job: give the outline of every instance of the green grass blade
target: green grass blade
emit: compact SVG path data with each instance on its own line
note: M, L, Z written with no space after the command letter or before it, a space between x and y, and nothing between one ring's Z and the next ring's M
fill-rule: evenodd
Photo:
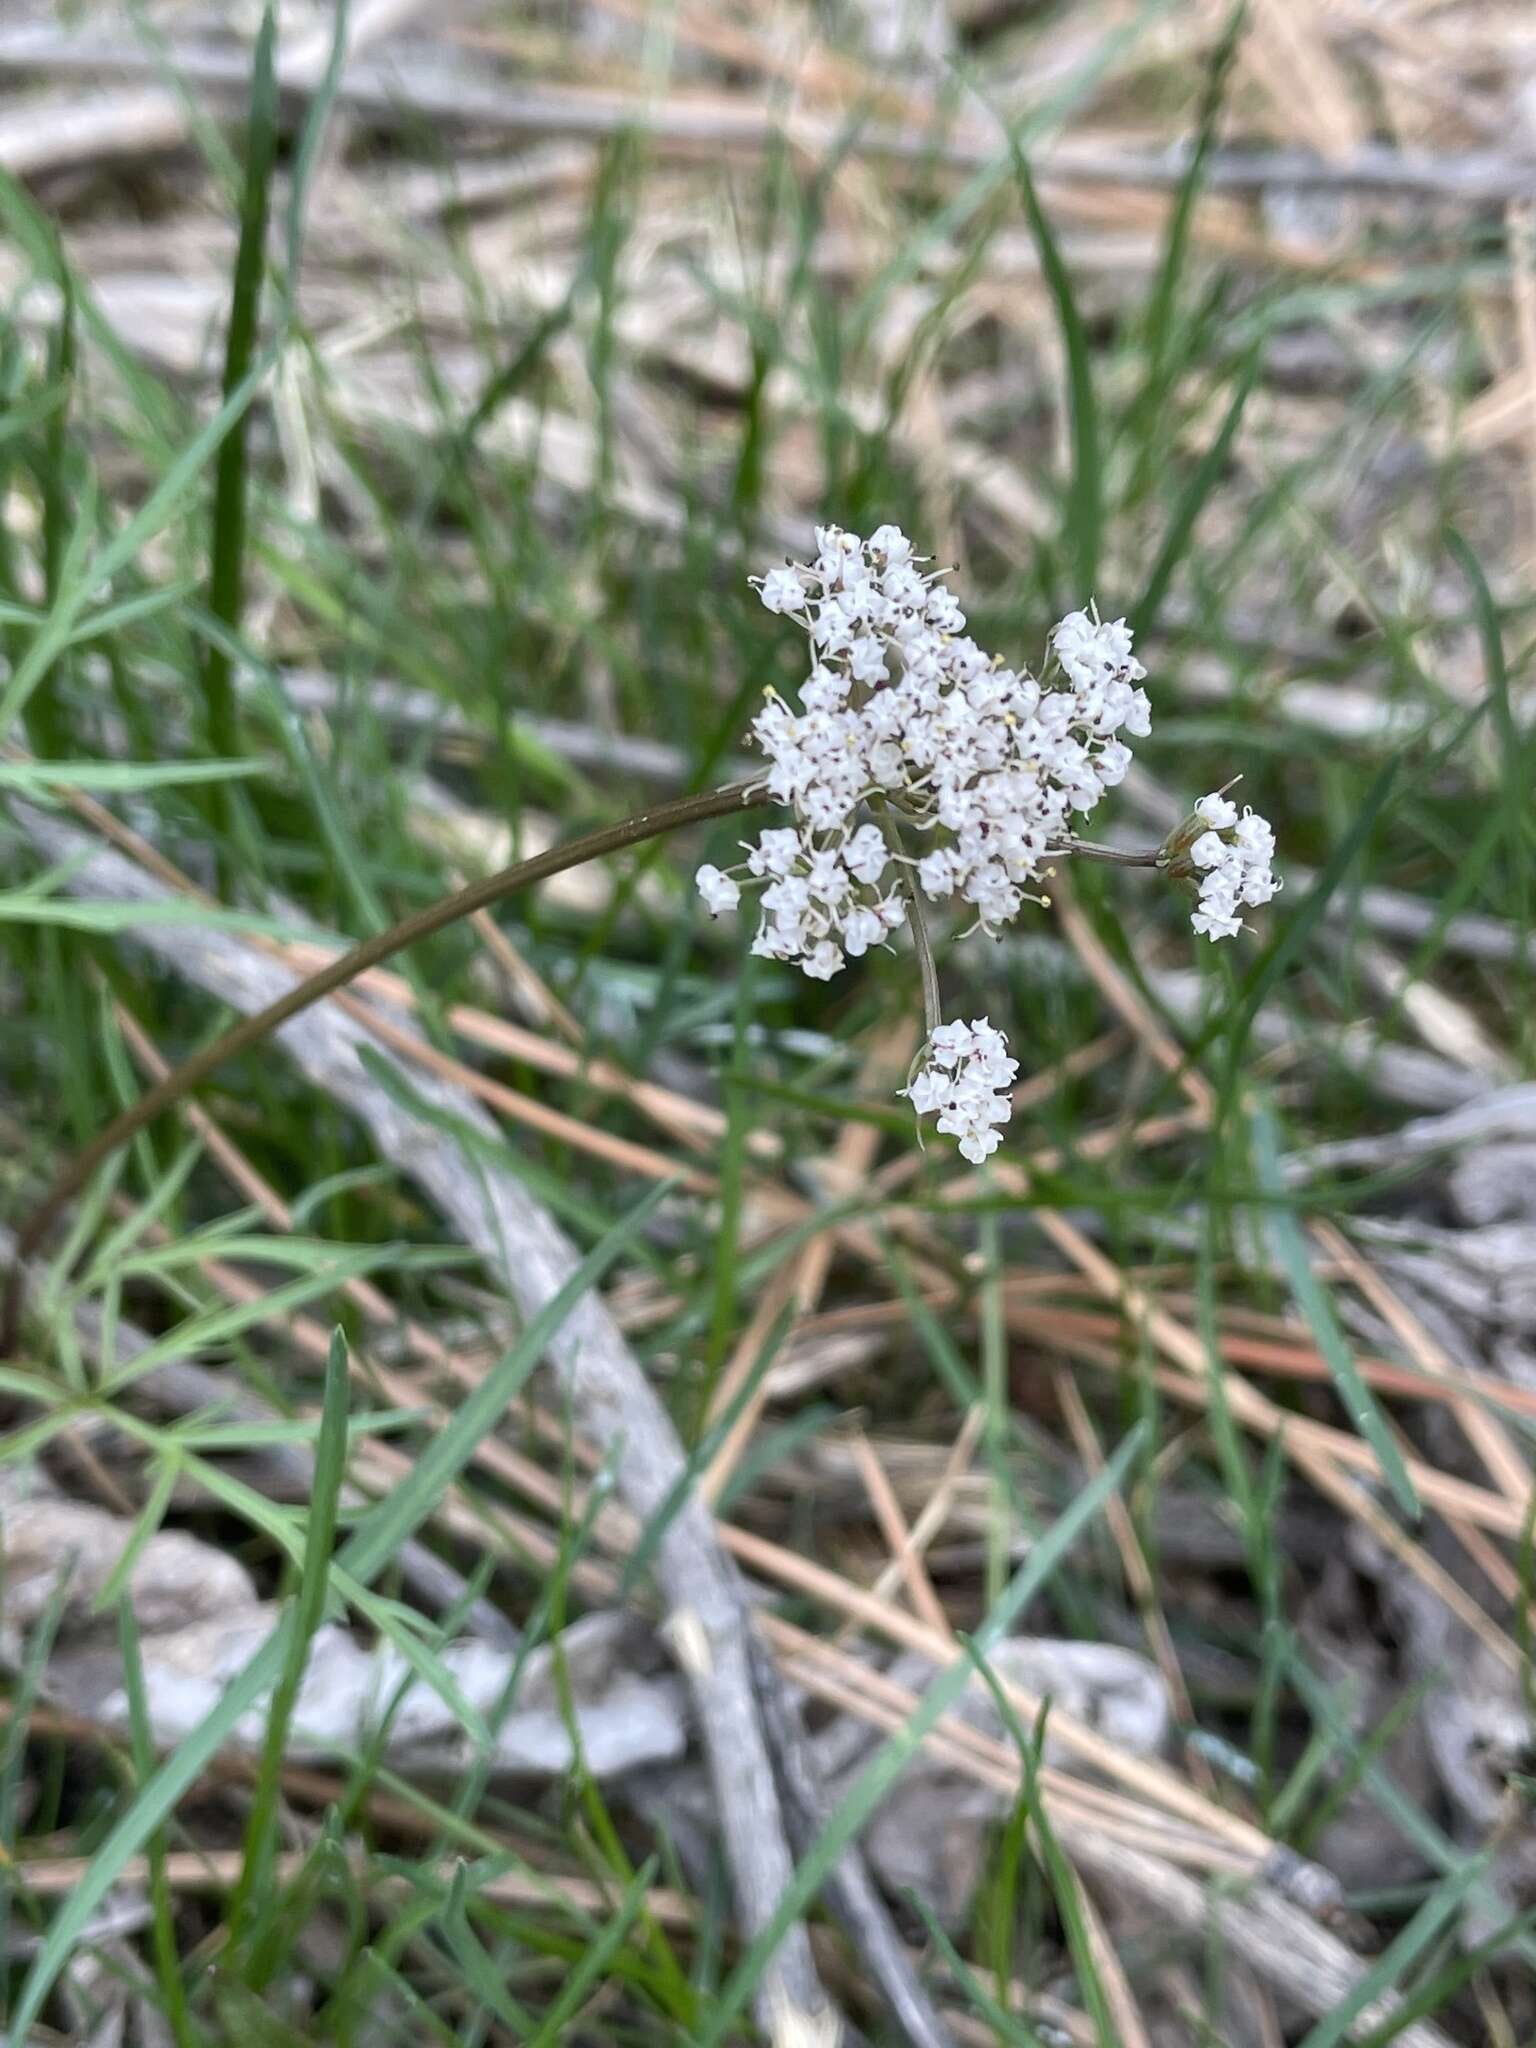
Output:
M1226 85L1244 26L1244 8L1234 8L1224 32L1208 58L1197 119L1195 144L1170 209L1158 274L1140 326L1144 367L1141 387L1127 414L1133 427L1140 429L1143 460L1149 459L1155 442L1154 426L1172 387L1174 367L1170 362L1175 312L1189 254L1190 231L1225 94Z
M324 70L309 95L305 118L290 156L288 208L285 233L286 295L290 310L302 268L304 239L310 188L344 73L350 25L351 0L337 0L332 13L331 40Z
M142 762L50 761L26 762L0 761L0 789L15 789L26 795L37 795L54 788L123 793L256 776L268 772L263 762L228 760Z
M76 369L76 325L72 276L60 252L56 266L62 297L59 317L50 340L49 378L59 394L59 403L49 411L45 424L38 478L42 509L44 592L50 608L59 598L72 525L68 489L70 416ZM48 755L69 751L68 720L58 684L65 678L62 666L56 666L43 680L29 712L28 731L35 749Z
M1103 482L1099 424L1088 339L1066 266L1038 195L1021 142L1011 139L1014 174L1056 314L1067 366L1072 448L1072 470L1066 505L1066 540L1076 580L1075 600L1084 606L1096 595L1103 517Z
M1051 1826L1040 1784L1040 1767L1050 1700L1043 1701L1032 1733L1025 1730L1011 1701L988 1666L977 1657L974 1667L990 1692L1005 1729L1011 1733L1020 1761L1023 1782L1020 1804L1028 1814L1039 1862L1049 1883L1087 2010L1094 2026L1098 2048L1116 2048L1112 2006L1100 1974L1076 1876Z
M1263 1215L1264 1227L1272 1249L1286 1275L1292 1293L1327 1364L1349 1418L1374 1450L1382 1472L1403 1512L1416 1519L1421 1512L1419 1501L1388 1421L1358 1369L1326 1293L1315 1274L1305 1239L1288 1200L1281 1164L1277 1129L1271 1112L1259 1106L1250 1116L1251 1147L1256 1183L1271 1200Z
M929 1937L961 1991L977 2013L994 2032L1001 2048L1042 2048L1041 2037L1026 2021L1006 2011L992 1990L983 1984L963 1958L927 1902L915 1893L907 1896L925 1924ZM1002 1989L1009 1980L994 1971L994 1982Z
M239 233L226 344L222 390L226 403L249 375L257 344L271 185L278 137L278 106L275 67L276 21L272 0L267 0L254 50ZM210 557L209 609L233 633L238 631L243 602L247 522L249 410L243 409L219 447L216 462ZM216 753L231 758L239 753L239 724L229 656L217 639L206 647L203 664L204 712L209 743ZM231 811L224 801L215 812L228 827Z
M1230 450L1261 368L1262 358L1257 343L1241 364L1218 432L1197 464L1175 506L1158 553L1141 594L1128 619L1136 636L1146 635L1154 628L1174 575L1189 549L1198 519L1224 473Z
M255 1896L269 1883L279 1819L282 1765L312 1641L324 1617L347 1453L348 1357L345 1339L338 1329L332 1336L325 1371L321 1418L305 1532L305 1548L282 1670L268 1706L266 1734L244 1840L242 1869L226 1915L230 1950L238 1956Z
M1503 778L1503 796L1499 811L1507 847L1508 873L1514 900L1514 918L1522 935L1529 934L1531 923L1531 857L1526 841L1530 828L1530 738L1520 730L1513 711L1501 621L1480 562L1461 534L1453 529L1447 535L1447 545L1471 588ZM1520 950L1514 976L1524 999L1528 1002L1529 977L1526 950Z
M618 1902L616 1912L568 1976L528 2048L559 2048L580 2009L630 1936L630 1932L645 1906L645 1894L655 1872L654 1858L639 1868Z
M168 1882L165 1864L165 1829L157 1829L146 1842L151 1910L151 1948L161 2003L178 2048L192 2048L196 2038L191 2026L186 1987L175 1935L175 1899ZM119 1608L119 1637L129 1715L133 1768L140 1783L146 1780L154 1770L154 1747L145 1691L137 1621L130 1601L124 1597Z
M100 309L86 282L69 273L58 240L56 223L42 210L24 185L0 165L0 225L38 274L51 279L71 300L76 321L87 338L95 345L130 399L151 440L159 450L169 446L176 429L176 407L165 386L145 368Z

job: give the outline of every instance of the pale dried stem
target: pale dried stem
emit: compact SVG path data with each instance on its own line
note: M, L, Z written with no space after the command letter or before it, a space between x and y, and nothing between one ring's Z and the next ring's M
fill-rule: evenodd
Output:
M970 1466L987 1415L983 1404L976 1403L967 1412L937 1482L910 1529L901 1548L881 1570L869 1589L873 1597L888 1601L900 1577L905 1575L907 1554L919 1562L950 1516L959 1484ZM841 1641L855 1630L855 1623L845 1623L835 1639Z
M886 1471L863 1429L855 1427L848 1438L853 1460L863 1482L877 1524L891 1554L890 1566L904 1585L914 1612L940 1633L951 1633L951 1624L927 1574Z

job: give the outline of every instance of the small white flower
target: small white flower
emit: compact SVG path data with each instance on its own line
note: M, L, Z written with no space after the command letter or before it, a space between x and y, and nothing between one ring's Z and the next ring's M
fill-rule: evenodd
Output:
M807 977L822 980L831 980L845 965L843 955L829 939L822 939L804 956L803 967Z
M926 610L927 622L941 632L954 635L962 632L966 623L965 616L952 592L939 584L930 587Z
M890 566L901 566L911 561L913 553L912 543L899 528L892 524L882 524L871 536L868 544L871 553L881 558Z
M848 663L850 675L855 683L867 684L885 681L889 675L880 641L872 636L864 636L854 641L849 651Z
M1212 831L1223 831L1235 826L1238 817L1237 808L1232 802L1218 793L1211 793L1198 800L1194 811Z
M1200 881L1200 895L1203 903L1229 910L1235 905L1241 888L1244 871L1240 860L1229 854L1223 862L1207 871Z
M885 936L885 926L879 914L873 909L861 906L857 908L845 919L842 930L844 948L849 958L859 958L872 946L880 943Z
M735 909L739 905L741 892L738 883L711 863L698 868L695 878L696 886L708 912L713 917L724 911Z
M1213 940L1237 936L1244 927L1239 913L1241 906L1259 906L1274 897L1281 885L1270 866L1275 843L1270 824L1248 808L1240 820L1235 806L1216 792L1201 798L1195 806L1195 818L1208 827L1189 845L1189 861L1201 870L1198 907L1192 914L1193 930Z
M959 1020L936 1027L930 1037L922 1065L905 1092L918 1115L937 1113L937 1130L956 1138L963 1158L980 1165L1001 1143L999 1127L1011 1117L1011 1102L1007 1093L1017 1073L1017 1063L1008 1055L1005 1037L984 1016L966 1024Z
M1218 910L1206 908L1202 905L1192 913L1192 928L1197 934L1206 936L1213 941L1223 938L1236 937L1244 928L1242 920L1234 914L1225 914Z
M1234 842L1252 858L1267 860L1273 857L1275 849L1274 833L1268 822L1248 808L1234 828Z
M917 873L920 885L930 898L939 900L954 892L954 864L948 851L941 848L926 855L918 862Z
M841 708L846 698L848 686L847 679L824 667L818 666L800 688L801 703L808 712L833 712Z
M764 830L755 846L748 849L747 865L754 875L788 876L800 852L800 837L794 830L786 828Z
M1196 866L1205 869L1218 868L1227 861L1229 851L1226 843L1215 830L1207 830L1194 841L1189 850L1189 857Z
M951 1068L970 1057L974 1047L974 1030L960 1020L935 1026L929 1041L929 1052L934 1061Z
M905 1091L917 1115L932 1114L944 1106L948 1100L953 1086L953 1077L934 1064L920 1071Z
M1140 681L1146 672L1132 656L1132 635L1124 619L1103 623L1091 612L1079 611L1066 616L1052 632L1052 645L1064 674L1080 694L1103 689L1114 682L1125 686Z
M843 859L848 870L860 883L875 884L880 880L889 862L890 854L885 838L877 826L867 822L854 832L843 851Z
M793 566L771 570L763 578L759 587L760 600L769 611L776 613L786 613L799 610L805 601L805 593L799 572Z
M842 610L829 602L821 610L814 623L812 630L813 639L825 657L834 658L848 650L854 636L853 624Z
M1095 765L1101 785L1107 788L1117 786L1124 778L1131 764L1132 756L1130 748L1116 740L1107 743L1097 757Z

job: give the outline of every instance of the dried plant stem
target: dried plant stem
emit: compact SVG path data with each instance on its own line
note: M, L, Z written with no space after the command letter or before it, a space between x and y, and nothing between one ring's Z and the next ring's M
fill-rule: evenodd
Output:
M0 1315L0 1358L13 1355L18 1337L24 1287L24 1262L40 1248L52 1226L101 1165L159 1115L175 1105L232 1058L253 1048L286 1022L404 948L520 890L585 863L685 826L745 809L758 800L759 785L735 784L650 808L622 822L582 836L463 887L338 956L187 1059L112 1120L63 1167L17 1235L17 1249L6 1277L4 1303Z

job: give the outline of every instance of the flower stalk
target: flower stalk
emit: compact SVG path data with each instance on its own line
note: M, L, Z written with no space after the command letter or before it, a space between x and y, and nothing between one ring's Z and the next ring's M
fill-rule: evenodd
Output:
M233 1058L254 1048L285 1023L405 948L509 896L570 869L685 827L746 809L763 801L758 784L738 783L648 808L628 819L555 846L538 855L463 886L341 954L261 1010L246 1017L177 1066L109 1122L65 1164L19 1230L0 1308L0 1358L14 1355L19 1334L27 1261L38 1252L67 1206L106 1161L160 1115L177 1105Z
M866 539L832 525L816 528L816 556L752 579L766 609L789 620L807 637L810 668L794 705L771 689L751 731L767 762L763 788L795 821L763 832L734 872L702 868L697 885L711 915L738 908L745 889L762 885L753 951L828 981L906 922L919 964L928 1037L902 1091L978 1164L999 1144L1017 1064L988 1018L945 1024L923 899L959 906L973 928L995 934L1012 923L1057 859L1077 858L1200 878L1194 929L1215 940L1243 930L1239 906L1265 902L1278 885L1268 869L1274 841L1265 822L1211 795L1162 848L1129 851L1082 837L1074 828L1129 771L1132 740L1151 732L1151 708L1127 623L1081 609L1057 623L1039 677L989 654L970 637L956 597L895 525L882 525Z
M26 1266L68 1204L116 1151L234 1058L373 966L457 921L566 870L693 824L774 802L790 809L796 823L762 832L735 874L707 863L695 881L712 916L739 906L744 886L762 883L762 918L752 949L825 981L906 924L919 965L927 1038L902 1091L978 1164L998 1145L1018 1065L987 1018L946 1024L924 900L959 903L990 934L1012 922L1053 859L1083 859L1199 880L1194 929L1215 940L1242 931L1241 907L1266 902L1281 885L1270 869L1275 839L1266 821L1212 793L1158 849L1126 850L1081 837L1070 827L1126 776L1132 754L1123 738L1150 731L1150 708L1126 623L1079 610L1054 628L1043 681L990 657L968 637L957 600L893 525L863 540L836 527L817 528L818 557L754 579L766 608L792 618L809 637L813 664L797 710L771 689L752 731L768 762L762 778L667 802L464 886L350 949L184 1061L103 1127L61 1170L19 1232L0 1310L0 1357L12 1355L18 1335ZM908 852L907 835L920 836L927 850Z

